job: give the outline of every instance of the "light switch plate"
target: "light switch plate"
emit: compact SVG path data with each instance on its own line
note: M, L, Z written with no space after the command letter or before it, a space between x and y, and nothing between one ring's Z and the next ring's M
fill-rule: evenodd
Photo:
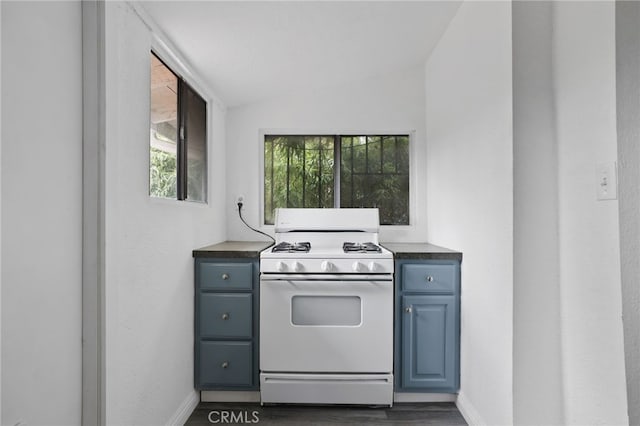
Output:
M608 162L606 163L601 163L596 165L596 186L597 200L617 200L617 181L616 162Z

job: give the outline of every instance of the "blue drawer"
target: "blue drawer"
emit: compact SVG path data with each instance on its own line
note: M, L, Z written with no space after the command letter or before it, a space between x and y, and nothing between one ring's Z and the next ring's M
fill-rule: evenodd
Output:
M211 289L230 290L234 289L251 290L252 288L253 267L252 263L211 263L203 262L199 264L199 284L201 289Z
M204 387L221 385L232 386L251 386L253 383L253 373L252 342L202 341L200 344L200 382Z
M252 334L252 293L202 293L200 296L200 308L199 312L200 336L204 338L232 337L239 338L251 338Z
M425 293L433 293L448 294L456 292L455 286L456 282L456 266L451 264L404 264L402 267L402 291L407 291Z

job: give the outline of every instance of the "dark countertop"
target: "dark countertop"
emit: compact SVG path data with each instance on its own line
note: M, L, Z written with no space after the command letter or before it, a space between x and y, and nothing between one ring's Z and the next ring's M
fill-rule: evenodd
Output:
M193 257L200 258L257 258L260 252L273 244L271 241L226 241L194 250L193 251Z
M424 259L447 260L455 260L462 261L462 253L442 247L426 243L389 243L381 242L380 244L389 250L394 253L395 259Z

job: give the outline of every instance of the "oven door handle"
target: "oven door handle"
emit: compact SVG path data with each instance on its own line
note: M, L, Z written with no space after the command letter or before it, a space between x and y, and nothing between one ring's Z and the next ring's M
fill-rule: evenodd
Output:
M262 281L290 281L294 280L299 282L302 281L393 281L393 274L285 274L263 273L259 276Z

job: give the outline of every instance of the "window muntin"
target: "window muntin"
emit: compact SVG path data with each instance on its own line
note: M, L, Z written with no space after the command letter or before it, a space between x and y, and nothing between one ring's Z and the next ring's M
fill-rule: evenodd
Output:
M274 224L274 208L283 207L376 207L380 209L380 219L382 225L409 225L409 135L265 135L264 144L264 224Z
M207 123L206 102L182 79L175 74L152 52L151 57L150 120L150 179L149 194L154 197L206 202L207 184L207 163L206 159Z

